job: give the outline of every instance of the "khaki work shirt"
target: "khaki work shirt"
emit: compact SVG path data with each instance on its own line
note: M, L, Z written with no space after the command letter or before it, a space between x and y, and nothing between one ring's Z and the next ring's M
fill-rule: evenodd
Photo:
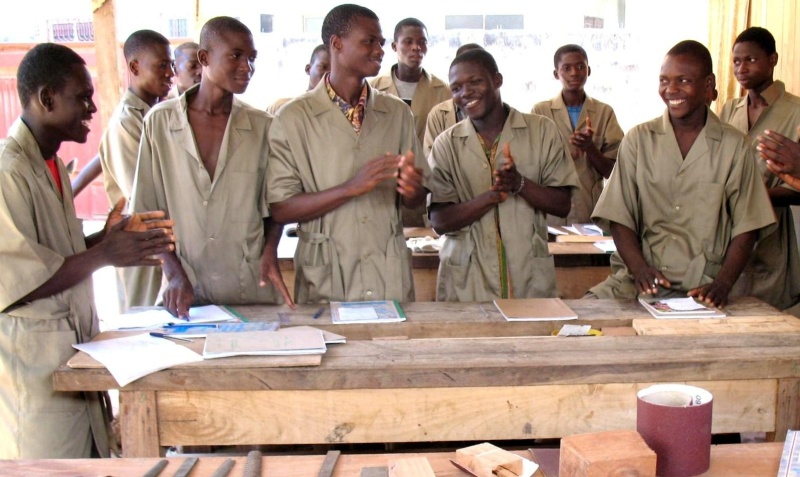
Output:
M686 157L682 157L667 110L661 117L634 127L623 139L615 168L593 213L592 219L605 230L610 231L610 222L616 222L633 230L640 240L644 260L663 274L672 283L672 291L685 291L713 281L719 270L731 239L745 232L762 229L775 223L768 197L761 181L745 137L729 125L722 123L714 113L707 109L707 121ZM600 298L632 298L637 294L632 278L625 267L617 267L614 275L590 291Z
M797 246L796 232L792 212L789 206L774 207L778 225L773 233L760 239L744 271L731 292L739 295L754 296L782 310L791 307L800 300L800 251ZM761 94L768 104L752 128L748 128L748 97L730 99L724 106L720 118L746 134L763 181L767 188L782 187L791 188L766 168L766 162L760 159L756 148L758 144L758 138L767 128L777 132L797 142L797 128L800 124L800 98L785 91L785 85L780 81L776 81Z
M70 458L89 458L92 450L93 436L101 455L108 456L107 429L98 393L70 393L53 391L52 373L75 354L72 344L90 341L98 332L91 277L66 290L49 297L19 304L19 300L41 286L57 272L68 257L87 250L80 221L76 217L69 177L60 159L56 160L63 190L59 192L32 133L22 120L18 119L10 128L8 137L0 142L0 227L4 231L0 244L0 398L0 459Z
M164 102L155 106L145 120L133 198L133 211L162 210L175 221L176 253L194 288L196 304L213 303L226 304L277 303L280 299L272 286L260 287L260 261L265 243L263 219L269 216L266 200L266 166L269 149L267 136L271 118L266 112L257 110L235 98L222 141L214 178L210 177L199 155L194 134L188 120L187 98L197 92L197 84L177 99Z
M513 298L556 297L555 272L553 258L548 252L546 214L534 208L521 196L509 195L508 199L498 206L501 237L498 236L494 212L490 211L465 228L447 235L440 254L437 291L437 301L487 301L502 297L498 256L498 241L502 240L506 254ZM575 170L564 149L562 140L553 121L538 115L523 114L509 107L509 115L503 127L494 162L499 169L503 163L503 145L508 143L518 171L528 180L545 187L570 187L574 193L579 185ZM464 203L488 191L493 183L492 171L471 120L467 119L448 129L437 138L428 159L431 167L431 203Z
M623 132L619 125L612 107L587 95L580 113L576 128L572 127L568 111L560 92L555 98L535 104L532 113L543 115L554 121L565 142L569 157L573 158L575 167L580 181L580 192L574 196L570 212L566 218L548 216L548 225L567 225L590 222L592 212L602 192L604 178L591 164L583 151L570 143L569 139L573 132L586 126L587 117L591 119L592 126L594 130L593 142L600 152L607 157L616 158L620 143L623 137Z
M329 97L323 80L316 88L284 106L277 114L270 132L270 158L268 168L268 195L270 203L280 202L298 194L321 192L340 185L351 179L365 163L385 153L402 154L410 150L414 152L416 164L428 175L428 166L420 151L414 127L414 119L408 107L400 100L370 87L360 134L355 133L352 126L338 107ZM295 256L296 285L295 292L297 303L396 299L409 302L414 298L410 251L406 246L400 215L401 204L395 181L387 180L368 193L350 200L336 209L316 219L300 223L298 231L299 241Z
M457 108L451 98L438 104L432 108L428 115L425 133L423 143L423 151L426 157L429 155L435 140L442 132L456 124L458 122L457 115Z

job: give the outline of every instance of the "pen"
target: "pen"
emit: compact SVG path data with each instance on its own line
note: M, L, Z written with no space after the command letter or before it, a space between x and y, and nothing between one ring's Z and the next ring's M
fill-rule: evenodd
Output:
M191 323L169 323L164 327L173 328L189 328L202 327L215 328L219 328L219 324L213 324Z
M153 337L168 339L177 340L188 342L192 342L192 340L190 339L174 336L169 335L167 334L155 332L150 332L149 335Z
M316 319L320 317L324 311L324 307L320 307L312 316L312 318Z

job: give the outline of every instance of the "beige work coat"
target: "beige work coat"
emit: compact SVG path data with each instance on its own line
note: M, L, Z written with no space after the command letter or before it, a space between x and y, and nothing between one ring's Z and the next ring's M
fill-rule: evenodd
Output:
M604 156L616 158L620 143L623 137L623 132L619 125L612 107L586 95L576 128L572 127L568 111L560 92L554 99L537 103L531 113L543 115L553 120L562 136L568 151L568 156L572 158L580 181L579 193L574 195L571 210L566 218L548 216L548 225L567 225L590 222L591 214L602 192L604 178L591 164L582 150L570 144L569 139L574 131L586 127L587 118L591 118L592 126L594 130L593 143Z
M120 102L115 109L102 136L99 149L100 162L103 171L104 185L111 206L123 198L130 202L144 117L151 107L130 90L126 90ZM124 312L132 306L153 306L156 302L161 287L162 277L161 267L125 267L116 269L118 284L118 299L120 311Z
M435 139L444 131L457 123L457 109L452 98L438 104L432 108L428 115L425 133L423 143L423 151L426 157L430 154Z
M731 292L739 295L754 296L782 310L791 307L800 300L800 250L798 250L795 226L791 209L787 206L774 207L778 224L774 232L760 239L745 269ZM797 142L797 128L800 124L800 98L785 91L783 82L776 81L762 93L769 106L764 110L752 128L748 128L747 96L730 100L724 105L720 118L747 135L752 150L763 181L767 188L786 187L793 190L766 168L766 162L761 160L756 149L759 136L767 129L775 131Z
M265 173L269 147L267 136L271 118L266 112L257 110L235 98L222 141L214 178L210 177L199 155L194 134L188 121L187 98L197 92L198 84L177 99L166 101L155 106L145 120L133 197L133 209L137 212L149 210L162 210L175 221L176 253L194 288L195 304L216 303L223 304L278 303L280 298L272 286L260 287L260 261L265 243L263 219L268 216Z
M498 236L494 211L487 213L467 227L447 235L441 251L437 288L437 301L487 301L501 297L498 244L501 239L505 248L513 298L556 297L555 273L553 258L548 252L546 214L536 209L520 196L510 195L507 200L499 205L500 236ZM560 136L553 121L538 115L523 114L511 108L503 128L494 162L496 169L503 165L503 145L508 143L518 171L528 180L545 187L569 187L575 193L579 184L572 161L568 159ZM493 182L492 171L472 122L467 119L448 129L437 138L428 159L431 169L431 203L465 203L489 190Z
M320 81L316 88L281 108L274 120L270 133L270 157L267 176L269 203L280 202L298 194L321 192L340 185L351 179L366 162L387 152L400 154L412 149L417 165L428 175L428 166L420 151L410 110L401 100L370 88L360 135L355 133L352 126L338 107L328 96L325 81ZM368 193L350 200L336 209L318 218L298 224L299 241L295 256L296 285L295 294L297 302L354 301L391 299L410 301L414 298L410 251L406 246L400 215L401 204L395 181L387 180Z
M639 237L644 259L649 265L658 269L672 283L672 291L682 292L713 281L719 270L731 239L740 234L754 230L761 230L775 223L768 197L760 178L745 137L708 110L706 124L684 159L681 154L667 111L660 117L635 127L623 138L615 168L591 218L607 232L612 221L632 229ZM590 291L600 298L631 298L636 296L636 288L628 271L618 258L614 274Z
M69 178L61 161L57 160L60 178L63 185L63 197L58 191L33 135L19 118L10 128L8 137L0 142L0 228L4 231L0 244L0 387L0 459L90 458L94 438L101 455L108 456L107 426L97 393L68 393L53 391L52 373L75 353L72 344L88 341L98 333L91 277L53 296L19 304L19 300L38 288L53 276L68 257L84 251L86 247L80 221L76 218Z

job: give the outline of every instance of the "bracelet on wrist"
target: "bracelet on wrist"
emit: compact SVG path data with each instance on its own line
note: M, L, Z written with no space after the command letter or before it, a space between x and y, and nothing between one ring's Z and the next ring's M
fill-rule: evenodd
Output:
M516 191L513 192L513 195L515 195L519 194L522 190L524 186L525 180L524 175L523 177L520 173L520 182L519 186Z

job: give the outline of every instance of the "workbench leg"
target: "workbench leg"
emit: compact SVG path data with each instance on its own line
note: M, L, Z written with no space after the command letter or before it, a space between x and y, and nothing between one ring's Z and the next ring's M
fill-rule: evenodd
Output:
M120 425L123 457L160 457L161 449L159 445L158 424L155 391L120 391Z
M768 441L785 441L788 429L800 429L800 378L787 378L778 380L778 387L776 421L776 429L774 433L767 433L766 437Z

